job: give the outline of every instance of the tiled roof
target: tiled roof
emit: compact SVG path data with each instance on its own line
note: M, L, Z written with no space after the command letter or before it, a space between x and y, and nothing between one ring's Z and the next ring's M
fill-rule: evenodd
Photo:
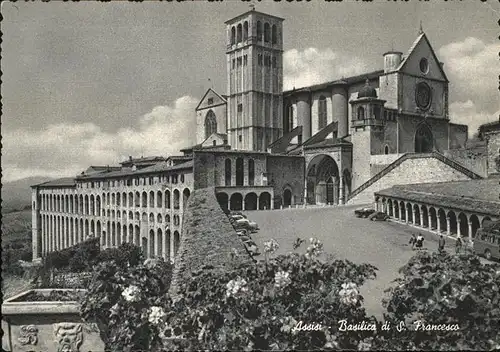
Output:
M192 168L193 166L193 161L191 160L184 163L182 163L169 167L165 161L160 162L154 165L133 171L130 169L119 171L115 171L107 173L101 173L94 175L84 175L77 178L80 180L101 179L119 177L140 175L145 174L152 173L178 170Z
M45 182L40 184L30 186L33 187L74 187L76 184L75 178L71 177L66 177L68 178L61 178Z
M291 95L297 92L321 90L333 85L344 84L351 85L357 83L365 82L368 78L369 80L377 78L383 74L385 70L377 70L360 75L348 77L349 78L343 78L323 83L291 90L285 91L282 93L285 95Z
M453 208L472 212L488 214L495 216L500 216L500 202L499 198L500 190L500 179L486 179L480 180L417 184L395 186L391 188L375 192L375 195L381 196L392 197L405 200L410 200L447 208Z

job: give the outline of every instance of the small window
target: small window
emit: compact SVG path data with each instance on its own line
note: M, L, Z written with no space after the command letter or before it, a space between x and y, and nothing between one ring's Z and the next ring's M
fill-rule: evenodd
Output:
M237 107L238 111L238 112L242 112L243 110L243 105L242 104L238 104L238 109Z
M232 68L234 69L236 64L236 60L234 58L232 61Z
M239 135L239 142L242 142L242 135Z
M274 57L272 59L272 67L275 68L277 67L277 59L278 58Z
M208 98L208 102L207 100L208 105L214 104L213 103L213 98Z
M264 65L263 64L262 54L258 54L258 65L260 66Z
M420 69L422 73L427 74L429 70L428 60L426 58L422 58L419 63Z
M246 66L247 66L248 60L248 59L247 55L244 55L243 61L243 65Z
M387 154L385 155L389 154L389 148L387 144L384 149L384 154Z
M216 146L216 140L213 140L213 146Z
M241 67L242 65L242 59L240 56L237 60L237 67Z

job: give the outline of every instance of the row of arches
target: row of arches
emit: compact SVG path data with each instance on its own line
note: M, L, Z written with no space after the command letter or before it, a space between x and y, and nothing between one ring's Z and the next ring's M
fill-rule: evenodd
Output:
M99 216L101 213L101 208L105 206L132 207L136 207L163 208L170 209L172 204L174 209L179 209L182 200L183 209L186 206L191 192L189 188L185 188L182 192L182 199L180 190L176 189L171 192L171 190L142 192L102 193L102 195L73 195L41 194L41 210L44 211L70 213L74 214Z
M149 222L149 225L154 225L155 221L159 224L163 223L163 219L166 224L170 224L171 220L171 215L166 213L163 217L163 214L159 213L155 215L155 213L149 213L149 215L145 212L142 213L138 212L127 211L123 210L122 212L108 209L107 211L103 210L103 216L106 216L112 220L115 219L121 219L124 221L138 221ZM180 216L175 213L172 217L174 226L178 226L180 223Z
M241 157L236 159L235 172L235 180L236 186L243 186L244 184L245 174L244 161ZM225 162L225 186L232 186L232 178L233 174L232 167L232 160L226 157ZM255 182L255 163L253 159L248 159L248 167L247 171L248 181L248 186L253 186Z
M256 31L257 41L263 41L267 43L271 42L272 44L276 44L278 40L277 25L271 25L266 22L263 25L261 21L257 21L256 27ZM237 44L247 40L249 36L249 25L248 21L244 21L243 24L239 24L231 27L231 45Z
M244 210L261 210L272 209L272 198L270 192L263 192L258 195L254 192L249 192L244 196L238 192L233 193L230 195L224 192L220 192L216 194L219 204L222 209L239 211Z
M483 216L475 214L468 214L462 211L457 211L429 205L383 197L376 197L376 207L377 211L381 211L393 218L407 223L412 224L437 233L443 233L449 236L465 237L474 238L478 229L484 226L487 222L493 220L488 216Z
M141 240L141 227L138 225L128 224L122 224L119 222L107 222L105 226L98 220L80 219L49 215L43 215L41 218L41 255L70 247L96 235L100 235L100 243L103 248L109 248L116 247L123 243L132 243L143 248L145 255L150 258L157 256L169 259L171 255L170 251L171 245L171 229L166 229L164 235L162 228L154 229L150 229L149 246L143 244L148 242L148 238L144 237ZM172 240L173 242L174 256L177 251L180 241L180 233L175 229ZM157 237L150 236L155 233Z

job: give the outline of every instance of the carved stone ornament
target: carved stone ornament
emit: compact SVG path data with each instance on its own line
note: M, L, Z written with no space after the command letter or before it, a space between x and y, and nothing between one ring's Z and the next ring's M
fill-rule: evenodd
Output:
M38 328L34 325L21 325L20 328L18 340L21 345L36 345L38 341Z
M81 345L83 341L83 328L81 323L59 323L53 325L54 329L55 341L57 348L57 352L78 352Z

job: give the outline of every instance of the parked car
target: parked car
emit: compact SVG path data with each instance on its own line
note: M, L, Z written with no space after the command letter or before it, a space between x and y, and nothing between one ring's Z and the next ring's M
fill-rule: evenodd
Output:
M244 217L242 218L247 218L247 216L241 212L237 211L236 212L232 211L231 211L229 216L236 216L236 215Z
M240 215L230 215L230 219L236 220L247 219L244 216Z
M481 228L476 232L473 243L473 248L474 252L478 255L484 256L486 259L491 260L493 259L500 260L500 221L496 221L487 223Z
M368 208L366 207L364 208L356 209L354 213L355 213L356 217L362 218L366 218L367 217L376 211L372 208Z
M368 216L368 218L369 220L374 221L386 221L389 217L386 213L380 212L375 212Z

